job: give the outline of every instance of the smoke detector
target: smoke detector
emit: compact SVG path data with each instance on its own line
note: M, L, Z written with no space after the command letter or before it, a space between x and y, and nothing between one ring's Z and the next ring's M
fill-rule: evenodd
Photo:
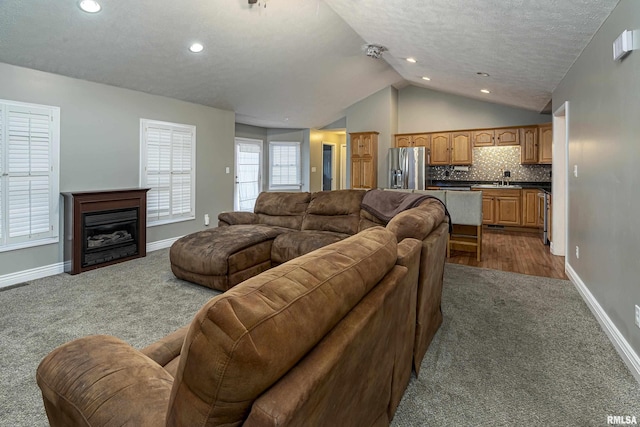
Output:
M366 55L370 57L375 59L379 59L384 51L387 51L388 49L381 45L369 44L363 46L363 50L364 50Z

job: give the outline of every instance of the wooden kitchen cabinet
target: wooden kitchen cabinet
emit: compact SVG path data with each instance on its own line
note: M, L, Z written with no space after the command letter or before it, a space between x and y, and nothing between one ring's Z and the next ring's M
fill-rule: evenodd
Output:
M491 129L485 129L472 132L472 139L474 148L475 147L492 146L494 145L495 132Z
M542 125L520 128L521 154L521 164L552 164L552 150L553 132L551 123Z
M527 127L520 129L521 153L521 164L538 164L538 127Z
M495 224L495 197L487 195L483 192L482 202L483 224Z
M449 154L450 144L450 133L436 133L431 135L431 146L430 165L448 165L450 160Z
M527 227L539 227L541 226L539 209L540 211L538 193L541 191L537 189L522 189L522 226Z
M399 134L395 136L395 147L425 147L430 148L431 136L428 134Z
M503 225L512 226L522 226L522 199L521 189L483 189L483 224Z
M543 164L552 164L552 153L553 133L552 124L546 124L544 125L540 125L538 129L539 147L539 156L538 163Z
M431 134L431 148L430 165L472 165L472 157L471 132L449 132L447 133L437 133Z
M377 158L378 132L362 132L358 133L350 133L351 145L351 188L370 189L377 187Z
M496 129L495 132L496 145L501 146L507 146L518 145L520 144L519 139L519 128L510 128L508 129Z
M498 129L486 129L476 130L472 132L472 142L474 147L497 146L502 146L519 145L519 128L500 128Z
M455 165L472 165L472 151L471 132L453 132L451 136L450 164Z

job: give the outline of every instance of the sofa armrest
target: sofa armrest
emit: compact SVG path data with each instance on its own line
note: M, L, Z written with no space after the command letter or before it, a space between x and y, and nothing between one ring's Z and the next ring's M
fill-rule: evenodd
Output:
M182 346L189 327L189 324L172 333L159 340L140 350L140 352L147 356L160 365L164 367L170 362L180 355Z
M81 338L65 344L55 349L44 358L38 367L36 377L38 385L41 390L49 422L52 427L64 426L149 425L164 425L173 379L162 367L126 343L114 337L99 335Z
M258 224L258 218L256 214L251 212L230 211L232 212L223 212L218 215L218 226L223 226L245 224Z

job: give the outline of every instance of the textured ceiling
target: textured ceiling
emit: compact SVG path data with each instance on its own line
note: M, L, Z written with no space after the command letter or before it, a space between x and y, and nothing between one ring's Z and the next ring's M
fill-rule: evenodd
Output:
M259 0L261 5L249 6L246 0L100 0L104 10L92 16L81 12L75 0L0 0L0 62L17 65L235 111L238 122L261 126L296 128L321 127L343 116L347 107L389 85L402 86L407 83L538 111L548 103L550 94L619 0L422 0ZM363 55L363 43L380 43L389 49L380 61ZM186 50L192 41L201 41L206 49L198 55ZM487 79L476 76L477 70L492 74ZM415 65L403 60L410 55L418 59ZM493 92L487 96L478 91L485 87ZM429 83L421 79L424 74L432 79Z

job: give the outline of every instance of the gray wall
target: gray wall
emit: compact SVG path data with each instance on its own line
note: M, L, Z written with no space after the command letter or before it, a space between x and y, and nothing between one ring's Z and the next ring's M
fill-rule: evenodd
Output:
M388 148L392 146L393 135L397 132L397 90L392 87L387 87L351 106L347 110L346 121L347 129L346 127L347 134L357 132L375 131L379 132L378 139L378 187L386 187L387 179ZM351 154L349 137L347 135L347 157L350 158ZM348 171L347 182L350 183L350 163L347 164Z
M638 249L640 241L640 199L638 195L640 148L638 137L640 133L640 51L633 52L621 62L612 61L612 43L624 29L640 31L640 2L633 0L622 0L607 19L552 95L554 111L565 102L569 101L568 130L569 135L568 152L568 221L567 262L590 291L636 353L640 353L640 331L634 324L634 304L640 304ZM573 176L573 165L578 165L578 178ZM580 259L575 256L575 245L580 247Z
M233 168L234 113L134 91L89 82L0 63L0 99L59 106L61 111L60 136L60 192L139 187L140 118L144 118L195 125L197 134L196 220L147 228L147 242L153 242L180 236L203 228L203 215L208 212L214 219L220 211L233 209L233 174L225 174L225 167ZM56 264L63 261L61 244L0 253L0 275Z
M545 123L552 121L551 116L531 111L440 92L415 86L407 86L399 91L398 98L398 133L411 133L494 127L498 127Z

